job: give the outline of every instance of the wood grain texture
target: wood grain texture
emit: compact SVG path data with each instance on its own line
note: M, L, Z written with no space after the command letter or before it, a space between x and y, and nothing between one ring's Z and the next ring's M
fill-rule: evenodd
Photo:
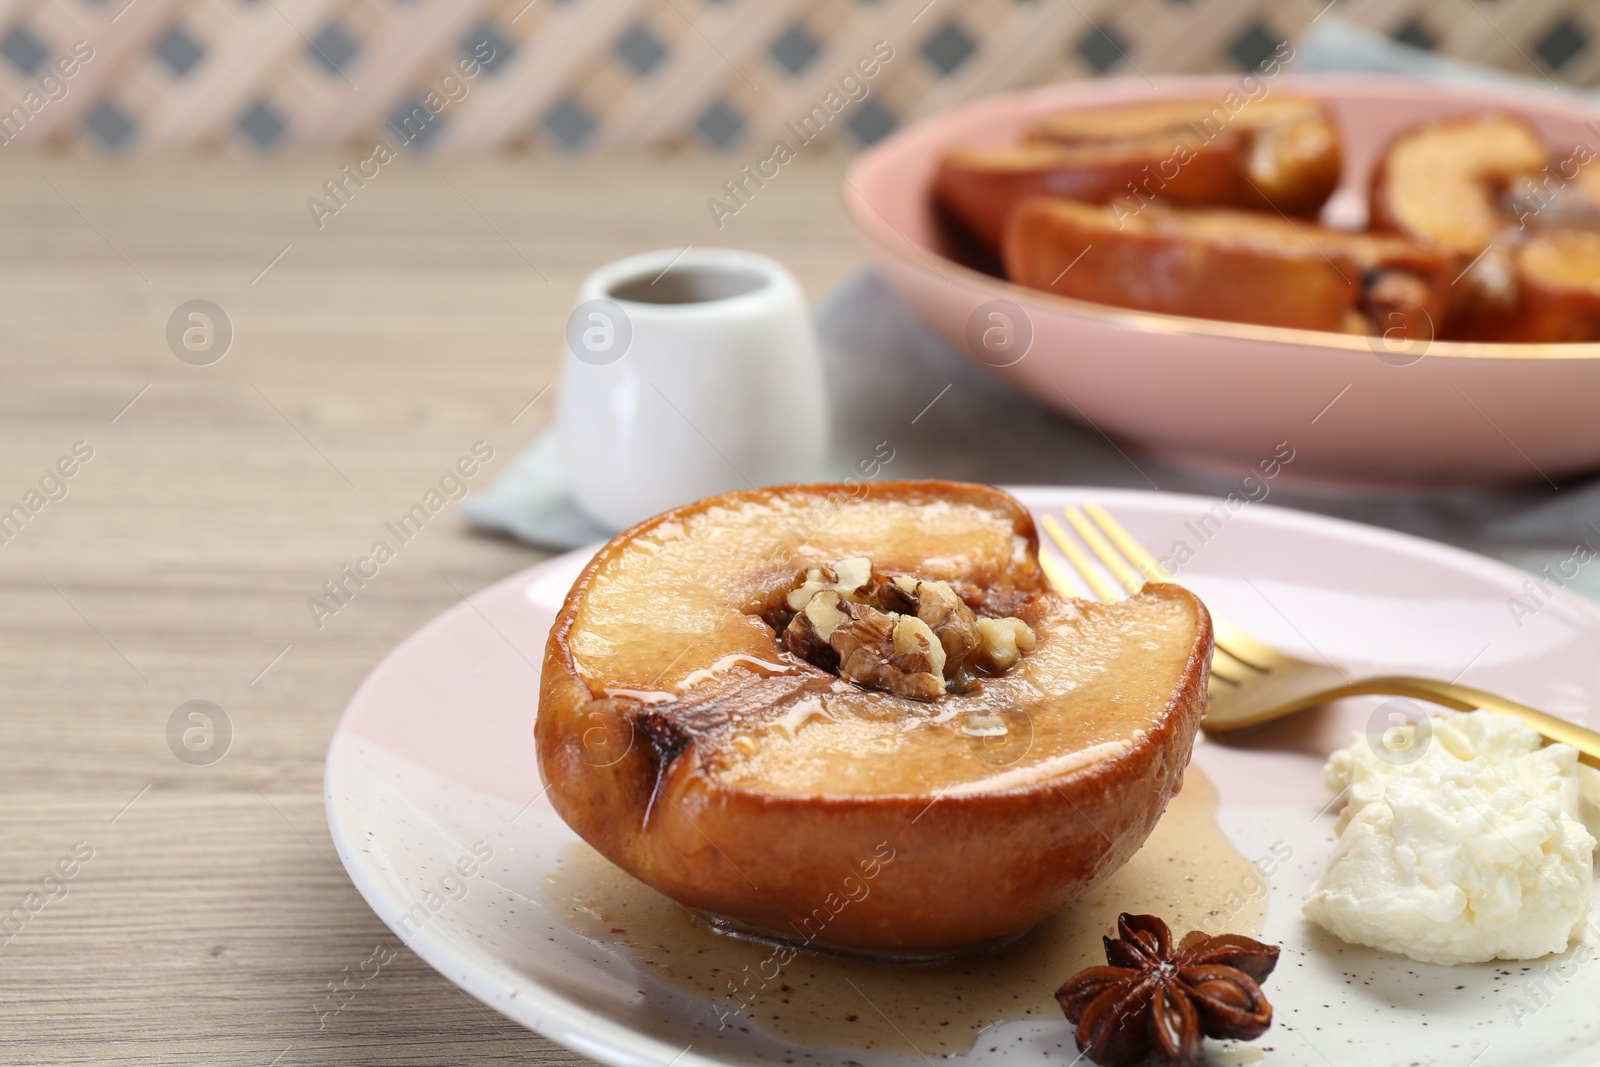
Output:
M12 159L0 179L0 510L18 501L77 440L95 454L0 552L0 915L21 902L79 841L95 854L0 950L0 1063L487 1064L583 1062L470 1000L405 950L339 1016L318 1018L327 985L393 939L358 895L336 862L320 800L323 753L346 700L387 649L459 598L543 558L529 547L473 534L443 513L320 631L304 603L479 439L492 443L496 459L472 483L483 488L551 418L549 396L510 421L552 378L569 302L584 272L645 248L721 244L760 250L790 264L815 299L860 262L836 197L838 160L813 155L792 165L719 233L703 204L727 175L704 165L623 160L590 166L514 162L433 169L391 164L319 232L304 204L344 160L245 169L224 162L98 167L79 162ZM212 367L186 366L168 350L163 331L175 306L196 297L221 304L235 325L233 349ZM197 697L222 706L236 731L230 752L213 766L189 767L169 751L164 732L174 708Z

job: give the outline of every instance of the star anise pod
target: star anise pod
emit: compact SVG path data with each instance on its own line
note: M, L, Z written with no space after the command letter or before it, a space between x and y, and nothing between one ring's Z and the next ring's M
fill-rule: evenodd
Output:
M1173 952L1169 928L1156 916L1121 914L1118 919L1118 939L1104 938L1108 966L1090 967L1067 981L1055 994L1068 1020L1076 1025L1077 1049L1102 1067L1123 1067L1138 1062L1153 1050L1168 1067L1195 1067L1204 1037L1250 1040L1260 1036L1271 1024L1272 1009L1257 983L1269 976L1277 961L1279 949L1240 935L1190 932Z

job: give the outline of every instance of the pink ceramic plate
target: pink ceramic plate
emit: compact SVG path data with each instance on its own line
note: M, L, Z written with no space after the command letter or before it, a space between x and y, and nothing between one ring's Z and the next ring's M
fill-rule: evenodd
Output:
M1239 78L1087 80L990 98L908 127L859 156L846 175L843 200L873 259L891 284L926 323L976 362L985 363L983 348L968 340L972 323L997 310L1033 341L1024 358L993 370L1065 414L1140 447L1204 465L1252 465L1286 439L1298 450L1293 476L1375 484L1477 485L1553 479L1600 465L1600 345L1498 345L1436 342L1421 352L1390 352L1379 339L1152 314L1091 304L1017 286L954 262L932 211L929 189L937 158L949 147L1013 143L1033 118L1046 112L1187 96L1215 97L1240 88ZM1344 143L1344 182L1325 212L1344 224L1364 222L1366 184L1379 151L1395 133L1413 124L1455 114L1511 109L1528 117L1563 157L1580 141L1600 156L1600 110L1577 98L1494 89L1468 90L1419 81L1365 76L1291 79L1285 75L1263 83L1271 94L1306 93L1326 101L1336 115Z
M587 1056L618 1067L805 1064L811 1067L926 1067L926 1059L834 1048L792 1048L762 1031L759 1017L720 1029L719 1004L668 989L603 941L589 941L543 904L546 882L575 838L544 798L537 776L532 733L543 644L563 596L593 551L581 549L502 581L435 619L392 652L355 694L331 744L326 771L327 812L334 841L355 884L397 937L458 986L510 1017ZM1210 1045L1211 1063L1327 1064L1575 1067L1593 1062L1600 949L1590 944L1529 965L1434 967L1336 942L1301 919L1297 900L1327 860L1333 819L1319 769L1325 755L1380 712L1378 701L1350 701L1273 726L1241 742L1199 744L1195 758L1221 792L1221 827L1247 857L1290 854L1264 883L1268 909L1264 937L1284 946L1285 959L1269 981L1278 1021L1257 1046ZM1454 677L1590 724L1600 697L1600 606L1562 591L1518 623L1507 607L1527 576L1507 566L1420 539L1252 504L1218 524L1213 499L1101 490L1095 494L1140 538L1166 556L1183 540L1193 555L1178 576L1219 612L1291 651L1377 672L1419 671ZM960 1061L988 1067L1073 1063L1071 1031L1046 1002L1037 1018L993 1027ZM1084 500L1086 490L1019 489L1022 501L1040 513ZM910 1041L931 1040L938 1017L899 1019ZM804 958L783 971L785 982L806 982Z

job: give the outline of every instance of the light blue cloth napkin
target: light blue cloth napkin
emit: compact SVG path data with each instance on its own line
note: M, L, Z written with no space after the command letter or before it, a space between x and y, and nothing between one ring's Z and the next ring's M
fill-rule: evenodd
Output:
M1065 420L967 361L924 327L871 270L851 277L814 311L837 428L828 476L842 479L863 459L892 454L879 478L937 477L1007 484L1064 484L1140 488L1221 495L1236 487L1236 479L1215 478L1121 450L1092 429ZM1600 483L1564 485L1558 494L1543 485L1494 493L1449 492L1421 496L1308 490L1285 485L1273 488L1272 503L1361 521L1493 552L1527 562L1538 557L1510 546L1554 548L1587 541L1600 551L1600 532L1589 521L1600 517ZM459 510L468 521L484 529L504 532L543 548L566 549L613 534L583 515L572 498L553 429L544 433L488 491L464 501ZM1487 78L1548 86L1438 57L1330 19L1297 45L1296 72L1378 72L1481 81Z

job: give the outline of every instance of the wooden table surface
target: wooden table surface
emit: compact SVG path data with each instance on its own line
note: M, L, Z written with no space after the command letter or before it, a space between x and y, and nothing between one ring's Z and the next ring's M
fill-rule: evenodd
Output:
M542 553L439 517L319 630L305 604L480 439L496 456L471 484L485 487L551 419L550 385L571 297L586 271L645 248L724 245L763 250L791 266L815 299L863 262L836 196L839 160L809 157L791 164L719 232L704 205L727 178L728 165L632 160L580 165L518 161L437 168L391 164L319 230L306 206L343 161L291 165L202 162L116 166L5 155L0 185L0 508L36 507L20 530L0 529L0 1063L42 1064L488 1064L584 1062L472 1001L406 950L326 1026L318 1013L331 984L394 939L358 895L335 859L320 800L323 755L341 710L366 673L401 639L467 594L541 560ZM169 317L195 298L220 305L235 333L226 357L206 367L179 361L166 339ZM169 742L169 721L191 699L216 703L234 732L225 757L203 766L180 761ZM1529 567L1555 557L1532 550L1502 554ZM1577 583L1595 595L1600 575Z
M43 504L0 550L0 913L25 916L0 929L0 1060L7 1063L320 1064L490 1064L583 1062L471 1000L407 951L323 1029L317 1010L331 983L393 939L341 871L325 826L321 788L324 750L348 697L387 650L460 597L540 560L541 553L439 517L320 631L305 603L479 439L496 457L472 484L485 487L551 419L550 395L521 411L552 379L570 300L583 274L608 260L653 247L724 245L762 250L792 267L815 298L863 262L837 202L838 160L799 159L718 233L705 206L730 166L628 161L593 166L522 162L386 169L319 230L305 204L344 161L272 166L206 162L116 166L6 155L0 192L0 506ZM180 362L165 339L173 309L194 298L219 304L234 327L231 350L209 367ZM181 762L168 745L168 724L178 706L198 698L220 706L234 733L226 756L207 766ZM46 477L75 447L93 454L66 478Z

